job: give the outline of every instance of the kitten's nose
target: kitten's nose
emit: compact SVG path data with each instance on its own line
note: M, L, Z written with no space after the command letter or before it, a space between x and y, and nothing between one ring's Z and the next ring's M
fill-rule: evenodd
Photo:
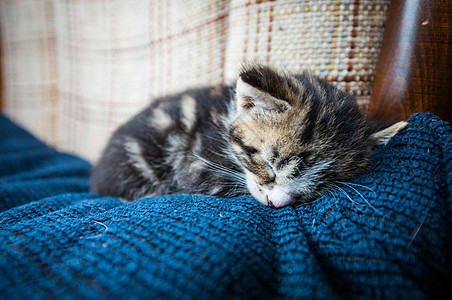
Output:
M291 204L295 201L295 199L290 192L287 191L283 188L277 186L276 188L270 190L266 196L266 200L269 206L273 207L274 208L281 208Z
M266 200L269 206L273 208L277 208L272 202L269 198L270 197L266 196Z

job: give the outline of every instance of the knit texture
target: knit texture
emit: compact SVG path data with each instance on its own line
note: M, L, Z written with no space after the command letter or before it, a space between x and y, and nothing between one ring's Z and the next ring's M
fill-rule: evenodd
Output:
M141 199L124 205L119 199L87 194L90 164L76 157L54 151L3 117L0 117L0 264L0 298L10 299L89 298L93 299L134 298L206 299L239 297L244 298L358 298L431 299L451 293L446 279L450 276L452 181L451 125L430 114L416 114L409 121L409 125L385 146L377 148L368 169L354 180L342 184L313 203L278 210L263 206L249 198L223 199L197 195L174 195Z

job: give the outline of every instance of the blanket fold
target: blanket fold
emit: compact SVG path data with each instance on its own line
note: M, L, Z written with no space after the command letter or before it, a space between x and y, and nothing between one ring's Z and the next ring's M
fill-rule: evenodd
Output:
M88 194L88 187L91 165L78 157L58 152L39 141L4 117L0 116L0 298L16 299L25 298L164 298L177 299L234 298L393 298L416 299L445 297L450 291L447 281L450 275L452 188L452 163L451 126L430 114L416 114L410 118L408 127L398 134L385 146L377 148L368 167L363 174L348 182L337 183L336 187L312 203L278 209L266 208L250 198L217 198L199 195L173 195L144 198L126 204L115 198Z

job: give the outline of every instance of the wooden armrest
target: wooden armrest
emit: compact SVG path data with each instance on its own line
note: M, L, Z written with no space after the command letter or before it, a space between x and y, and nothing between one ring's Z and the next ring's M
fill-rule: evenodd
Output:
M387 21L383 38L379 61L377 66L374 84L369 107L369 117L376 119L390 121L407 120L414 112L431 112L450 122L452 118L452 5L449 0L392 0L388 12Z

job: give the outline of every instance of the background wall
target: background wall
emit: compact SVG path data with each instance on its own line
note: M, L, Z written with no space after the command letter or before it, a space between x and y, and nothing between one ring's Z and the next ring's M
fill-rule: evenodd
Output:
M114 129L157 97L200 86L233 83L243 61L256 61L273 64L297 72L308 69L358 96L360 105L365 109L368 105L388 7L389 0L256 1L234 0L227 1L203 0L142 0L86 0L70 1L48 0L0 0L0 18L3 84L2 112L58 149L75 153L93 161L97 159L109 136Z

